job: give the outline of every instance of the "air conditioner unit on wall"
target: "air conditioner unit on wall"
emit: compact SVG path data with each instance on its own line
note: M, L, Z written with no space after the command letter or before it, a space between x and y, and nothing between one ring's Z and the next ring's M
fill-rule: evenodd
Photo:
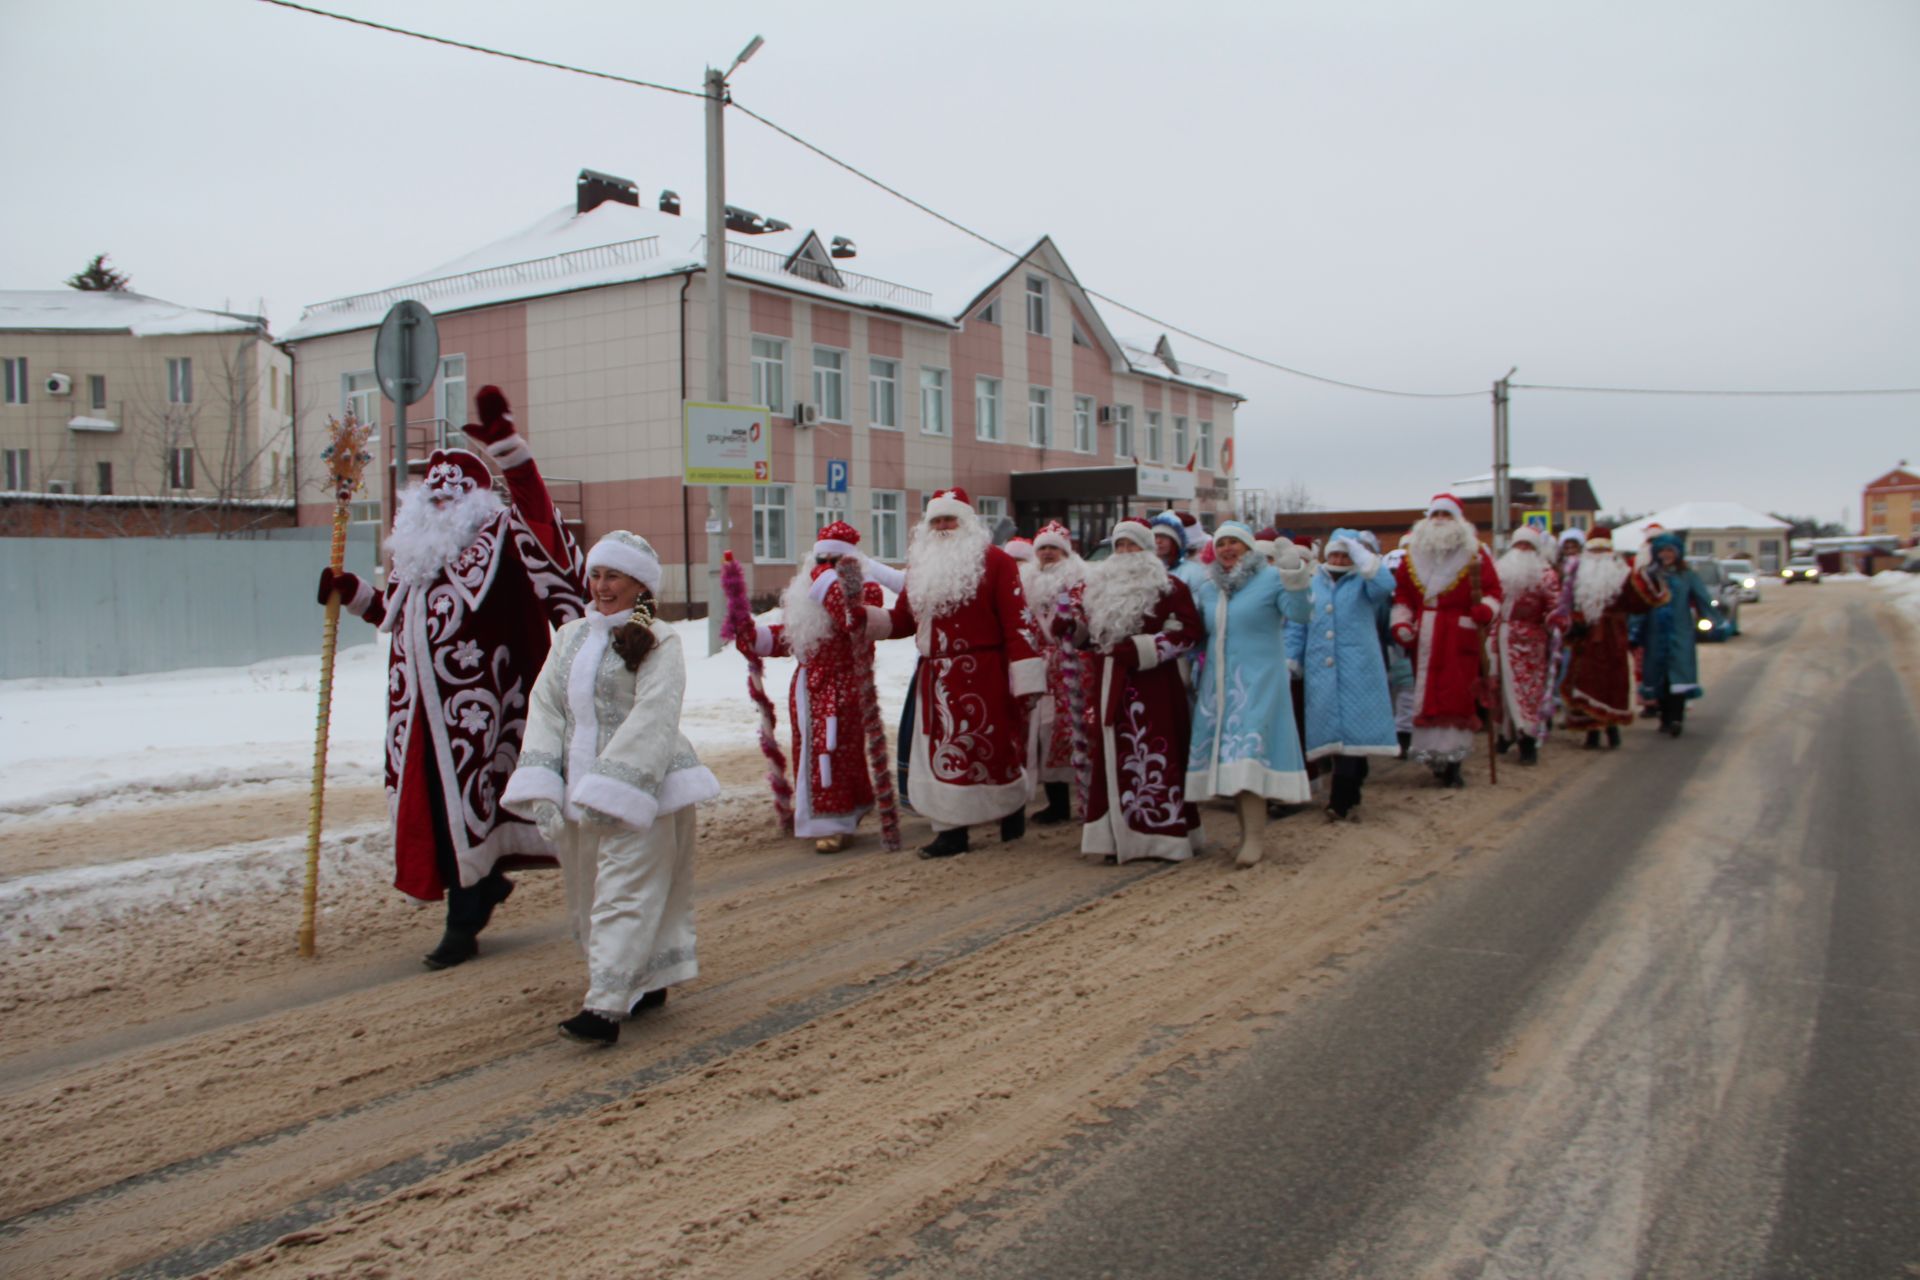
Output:
M71 394L73 382L72 376L58 372L47 375L43 386L47 395L54 396L65 396Z
M801 402L794 405L793 420L795 427L811 427L816 425L819 419L818 406L809 403Z
M1102 405L1098 410L1097 420L1100 425L1111 425L1116 417L1114 405Z

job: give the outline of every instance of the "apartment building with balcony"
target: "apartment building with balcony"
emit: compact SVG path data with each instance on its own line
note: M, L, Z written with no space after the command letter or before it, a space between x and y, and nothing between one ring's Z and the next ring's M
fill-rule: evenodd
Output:
M1211 524L1229 511L1236 395L1221 374L1182 362L1165 337L1116 329L1047 236L1026 243L1018 259L981 247L898 270L912 285L853 270L869 262L847 237L733 209L728 210L728 399L773 410L772 484L731 490L735 550L750 561L757 595L779 589L825 523L845 518L860 528L873 555L902 561L909 531L934 489L962 484L985 516L1009 515L1028 533L1048 518L1067 519L1083 542L1097 541L1122 514L1181 504ZM410 410L410 458L459 434L474 388L502 385L563 510L585 538L628 527L651 539L667 566L663 605L704 604L707 492L682 486L682 402L707 399L703 221L669 192L643 202L633 184L584 170L573 202L524 230L393 286L312 305L286 336L303 395L382 423L384 441L395 418L373 379L372 336L392 303L411 297L436 313L441 373L431 398ZM301 491L300 522L321 523L331 511L318 489ZM306 432L302 467L316 468L324 432ZM384 473L367 497L383 502Z
M1907 469L1904 459L1900 466L1877 478L1862 488L1862 534L1868 536L1890 536L1898 539L1901 546L1912 545L1920 531L1920 476Z
M4 463L1 531L14 534L95 536L213 531L292 520L295 448L291 360L274 342L262 317L194 308L127 291L0 291L0 458Z

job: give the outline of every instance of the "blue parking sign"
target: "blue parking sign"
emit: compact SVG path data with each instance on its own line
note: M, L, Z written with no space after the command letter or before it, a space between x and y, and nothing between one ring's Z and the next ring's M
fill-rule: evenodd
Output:
M848 462L831 458L827 463L827 491L831 493L844 493L848 492L849 470Z

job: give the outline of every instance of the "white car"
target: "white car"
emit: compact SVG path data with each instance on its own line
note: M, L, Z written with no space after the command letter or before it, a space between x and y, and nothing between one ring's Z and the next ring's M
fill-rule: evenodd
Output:
M1781 571L1783 583L1803 582L1818 585L1821 577L1821 571L1816 560L1805 557L1792 559Z
M1760 576L1749 559L1729 559L1720 562L1728 583L1728 590L1743 602L1757 602L1761 600Z

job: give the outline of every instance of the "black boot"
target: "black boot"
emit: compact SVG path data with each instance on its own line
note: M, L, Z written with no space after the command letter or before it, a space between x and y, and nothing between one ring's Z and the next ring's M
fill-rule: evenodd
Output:
M1000 822L1000 836L1002 843L1010 843L1023 837L1026 831L1027 820L1025 811L1023 806L1004 816Z
M1513 740L1500 735L1496 740L1496 750L1498 754L1505 755L1513 745Z
M516 886L514 882L496 870L476 884L474 890L479 899L478 927L483 929L490 921L494 909L510 898Z
M478 955L477 938L475 934L448 926L437 946L421 959L428 969L442 970L457 966Z
M1412 734L1408 731L1399 731L1396 735L1399 747L1398 759L1404 760L1408 758Z
M593 1047L609 1047L617 1042L620 1031L619 1023L587 1010L583 1010L573 1017L561 1023L558 1028L563 1037Z
M967 827L957 827L938 833L932 842L920 849L919 856L924 859L951 857L968 852L970 847Z
M1599 730L1590 730L1585 733L1584 749L1591 750L1598 750L1601 746L1601 734Z
M1532 737L1523 735L1519 738L1519 751L1518 762L1524 766L1533 766L1538 764L1537 740Z
M1446 769L1443 781L1445 786L1452 789L1463 789L1465 784L1462 772L1462 764L1456 761L1449 764Z
M647 1011L663 1007L667 1000L668 988L660 988L644 993L631 1007L629 1018L637 1018Z
M1605 731L1607 748L1611 750L1619 747L1621 743L1621 731L1618 725L1609 725Z
M1072 816L1069 784L1062 782L1043 783L1048 802L1045 808L1033 816L1032 821L1041 826L1056 825L1070 821Z

